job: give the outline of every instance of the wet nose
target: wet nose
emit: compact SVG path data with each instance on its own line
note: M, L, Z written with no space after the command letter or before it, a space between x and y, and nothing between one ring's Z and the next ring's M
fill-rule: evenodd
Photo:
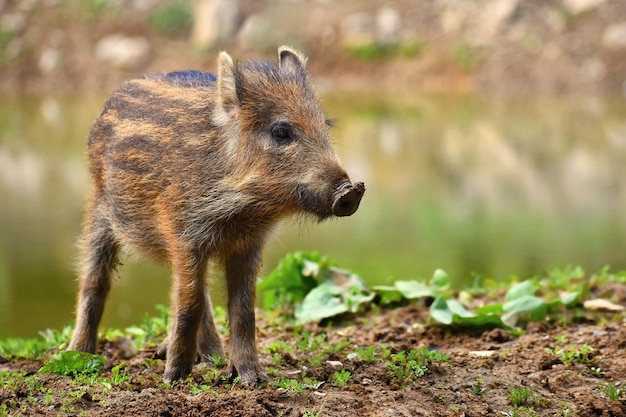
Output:
M359 182L354 184L346 183L339 187L332 205L332 211L335 216L343 217L344 216L349 216L356 212L358 208L363 195L365 191L365 186L363 182Z

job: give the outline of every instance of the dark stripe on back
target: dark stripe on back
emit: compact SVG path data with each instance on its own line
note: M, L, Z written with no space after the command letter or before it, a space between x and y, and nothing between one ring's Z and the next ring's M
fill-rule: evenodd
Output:
M110 153L107 154L108 160L112 165L121 170L133 172L137 174L145 174L153 170L158 167L158 163L162 156L164 150L162 146L156 141L147 136L141 135L133 135L126 138L122 138L113 143Z
M217 76L211 73L195 70L186 70L182 71L176 71L165 74L164 78L169 84L185 87L205 87L214 84L217 80Z

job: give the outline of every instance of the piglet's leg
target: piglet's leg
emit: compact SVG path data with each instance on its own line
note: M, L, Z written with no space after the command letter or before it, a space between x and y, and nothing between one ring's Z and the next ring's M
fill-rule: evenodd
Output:
M206 262L195 257L192 251L175 248L171 253L171 261L174 278L174 285L172 295L172 300L175 307L174 315L167 340L166 365L164 380L168 382L187 377L191 371L196 357L198 332L207 307L206 305L204 275L206 268Z
M112 272L117 262L118 245L108 222L104 216L99 215L99 207L93 202L86 218L84 237L84 253L78 301L76 325L68 349L95 353L97 341L97 329L102 316L107 296L110 289Z
M213 318L211 301L207 284L205 282L204 287L205 308L199 330L198 345L198 352L202 360L213 361L216 357L223 358L224 354L221 343L221 340Z
M238 375L244 385L253 386L259 381L269 381L268 377L264 372L259 362L255 338L255 312L254 308L255 302L256 277L260 265L261 247L254 247L249 250L230 254L225 260L225 267L229 299L228 303L231 337L231 349L229 369L231 379Z

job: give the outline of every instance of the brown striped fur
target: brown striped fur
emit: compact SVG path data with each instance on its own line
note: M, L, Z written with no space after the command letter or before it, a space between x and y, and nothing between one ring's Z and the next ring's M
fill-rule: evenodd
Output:
M76 326L69 349L95 352L97 332L120 246L127 246L168 264L173 273L173 317L168 336L158 353L166 357L165 381L187 377L197 355L203 358L225 355L212 317L210 299L205 277L208 259L213 258L223 265L227 281L229 317L232 338L229 368L232 376L239 375L244 383L251 385L267 378L258 361L255 343L255 281L261 261L261 251L267 234L279 219L293 214L308 213L321 220L333 215L350 215L356 210L364 190L363 183L351 184L328 139L328 123L309 84L304 57L297 51L281 46L278 63L260 62L234 63L226 53L219 54L217 80L196 75L188 79L178 75L152 75L127 82L111 96L91 132L88 147L93 190L86 212L83 237L83 256Z

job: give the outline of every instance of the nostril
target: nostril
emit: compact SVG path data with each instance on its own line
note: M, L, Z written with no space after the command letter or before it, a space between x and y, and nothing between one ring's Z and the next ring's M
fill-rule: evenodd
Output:
M339 206L341 210L347 210L351 208L354 204L353 201L342 201Z
M363 183L358 183L354 185L349 184L345 184L340 187L332 206L332 211L335 216L350 216L357 210L365 189Z

